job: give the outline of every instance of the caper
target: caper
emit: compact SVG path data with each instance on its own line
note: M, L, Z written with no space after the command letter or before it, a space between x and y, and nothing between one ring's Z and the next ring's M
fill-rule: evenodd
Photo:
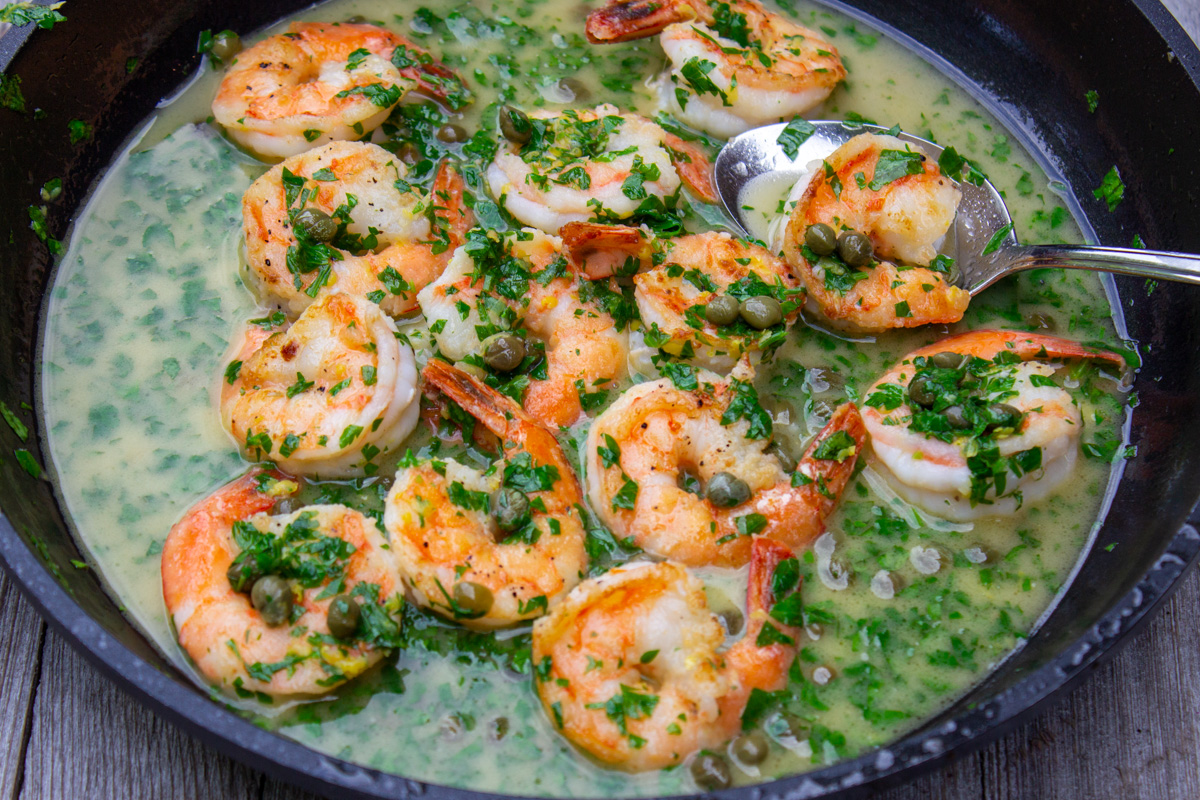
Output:
M739 311L742 318L753 328L761 330L779 323L782 319L782 309L780 303L772 297L766 296L749 297L741 303Z
M227 577L232 588L238 592L244 592L250 590L258 579L263 577L256 559L243 554L234 560L227 570Z
M958 369L966 358L963 354L950 351L944 351L931 356L929 360L936 367L944 369Z
M441 126L435 134L437 139L443 143L448 144L460 143L467 140L469 137L466 129L459 125L451 123Z
M798 463L778 441L773 441L768 447L766 451L769 454L775 456L784 472L793 472L797 468Z
M457 614L467 618L476 618L485 615L491 608L493 604L493 594L486 586L468 581L463 581L456 584L453 591L453 598Z
M269 626L275 627L283 624L289 620L293 606L293 595L288 581L276 575L268 575L256 581L251 592L251 603Z
M1001 428L1015 428L1019 422L1022 416L1022 412L1018 409L1008 404L999 403L988 406L988 413L992 420L990 427Z
M420 148L414 142L406 142L397 149L396 154L399 159L407 165L414 165L423 159L423 154Z
M315 242L327 242L333 239L337 232L338 225L326 212L316 208L305 208L296 215L293 222L294 228L306 238Z
M1038 330L1053 331L1056 329L1056 322L1051 316L1037 312L1033 312L1025 315L1024 320L1025 324Z
M586 102L591 96L592 92L583 82L574 78L568 77L560 80L559 83L566 91L572 94L571 100L575 102Z
M734 607L730 607L717 612L717 617L724 628L727 634L732 636L740 633L744 625L744 616L740 609Z
M327 611L327 625L330 632L334 637L341 639L351 638L357 630L361 617L361 609L358 603L349 595L343 594L337 596L331 601Z
M838 255L845 264L852 267L860 267L868 265L871 261L873 256L873 247L869 238L865 235L856 231L845 231L838 237L837 246Z
M719 326L726 326L734 323L738 318L741 305L737 299L729 295L720 295L711 299L705 308L705 319L712 324Z
M349 17L345 20L349 24L363 24L367 23L367 19L362 15L355 14Z
M459 738L466 732L474 728L474 719L470 715L457 712L454 712L442 718L439 724L439 728L443 738L451 741Z
M509 720L502 716L491 720L488 727L488 738L495 742L501 740L506 736L509 729Z
M822 222L808 226L805 232L805 244L815 253L820 256L827 256L832 254L837 247L837 235L832 227Z
M908 388L909 398L917 405L928 408L934 404L937 398L937 393L931 381L924 376L918 376L911 381Z
M243 45L238 34L230 30L224 30L212 36L210 53L218 60L222 62L227 62L243 50Z
M506 105L499 111L499 125L503 136L512 143L519 145L523 145L529 141L533 132L533 127L529 117L522 111L510 105Z
M770 733L775 740L790 748L809 737L809 733L807 725L802 719L786 713L781 713L774 719L769 727Z
M706 488L706 495L708 500L719 507L728 508L733 508L747 501L751 495L750 487L745 481L727 472L719 472L710 479Z
M972 423L966 417L963 407L956 405L947 408L944 413L948 423L952 429L959 430L964 430L972 427Z
M958 286L962 275L961 269L956 261L952 261L949 266L943 279L945 283L951 286Z
M527 349L524 340L519 336L512 334L496 334L486 340L483 344L483 358L488 367L501 372L510 372L518 368L525 357Z
M492 494L489 500L490 511L496 520L498 527L505 532L511 532L522 526L530 517L530 501L524 493L514 488L500 488Z
M727 788L731 785L731 774L727 763L721 756L709 753L702 753L691 763L690 770L694 782L702 790L709 791Z
M969 372L965 372L958 380L958 386L968 390L975 387L979 384L979 378L975 375Z
M756 765L764 761L769 753L769 743L765 735L758 731L749 731L735 738L730 745L730 751L738 762L749 765Z

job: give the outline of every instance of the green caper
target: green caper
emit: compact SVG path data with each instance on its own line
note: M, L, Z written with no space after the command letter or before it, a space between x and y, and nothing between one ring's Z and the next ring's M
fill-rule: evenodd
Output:
M783 318L781 304L772 297L766 296L749 297L741 303L739 311L742 318L753 328L761 330L779 323Z
M873 257L873 247L869 238L865 235L856 231L845 231L838 237L837 244L838 255L845 264L852 267L860 267L868 265Z
M331 601L327 611L327 625L330 632L334 637L341 639L350 638L357 631L361 617L361 609L358 603L348 595L344 594L337 596Z
M1056 323L1052 316L1036 312L1033 312L1025 315L1024 320L1025 324L1038 330L1053 331L1056 329Z
M507 717L501 716L490 721L488 728L488 738L494 741L500 741L508 734L510 724Z
M238 34L230 30L225 30L213 35L210 52L216 59L222 62L226 62L230 60L243 50L243 45Z
M749 731L735 738L730 745L730 751L738 762L749 765L756 765L764 761L769 753L769 743L765 735L758 731Z
M965 389L971 389L977 386L980 382L978 376L966 371L958 381L958 386Z
M1022 412L1018 409L1008 404L999 403L988 406L988 413L992 420L989 427L996 428L1015 428L1018 424L1022 416Z
M766 451L769 454L774 456L779 461L781 469L787 472L793 472L797 468L798 463L778 441L773 441L768 447Z
M928 408L932 406L937 400L937 393L931 381L924 376L918 376L911 381L908 388L908 395L912 402L920 406Z
M955 405L947 408L944 413L948 423L952 429L959 430L964 430L973 426L966 416L964 410L961 406Z
M726 326L734 323L738 318L741 305L737 299L729 295L721 295L712 298L705 308L705 319L712 324L719 326Z
M717 612L717 617L729 636L736 635L741 632L745 621L743 613L737 607L730 607Z
M519 336L512 334L495 334L483 342L483 360L491 369L502 372L510 372L518 368L525 357L527 350L524 340Z
M345 20L349 24L363 24L367 23L367 19L362 15L355 14L349 17Z
M837 247L837 235L832 227L823 223L816 223L808 227L805 232L805 244L819 256L827 256L832 254Z
M533 127L529 117L522 111L510 105L506 105L499 111L499 125L503 136L511 142L517 145L523 145L531 139L533 131Z
M444 717L439 724L439 729L443 738L450 741L456 740L474 728L474 719L471 715L458 712L454 712Z
M772 737L777 741L786 746L791 746L809 737L808 725L802 719L786 713L781 713L772 722L769 728Z
M590 89L581 81L574 78L568 77L560 80L559 83L564 89L572 94L572 100L575 102L585 102L591 97L592 93Z
M412 142L404 142L396 151L397 157L404 163L411 166L422 160L424 156L419 146Z
M463 581L456 584L453 591L453 598L457 614L463 617L472 619L485 615L491 608L493 604L493 594L486 586L468 581Z
M948 351L935 354L929 358L930 362L936 367L944 369L958 369L962 364L965 359L964 354Z
M451 123L441 126L435 134L437 139L443 143L448 144L460 143L466 141L469 137L466 129L459 125Z
M709 753L702 753L691 763L690 770L694 782L702 790L709 791L727 788L731 785L732 780L729 767L725 759L718 755Z
M719 472L710 479L706 488L706 495L708 500L719 507L728 508L733 508L747 501L751 495L750 487L745 481L727 472Z
M514 488L500 488L491 495L489 501L490 511L495 518L498 526L503 532L512 532L527 522L530 516L530 501L524 493Z
M337 233L338 225L328 214L318 208L305 208L296 215L293 222L294 229L308 239L315 242L327 242L333 239Z
M251 603L269 626L275 627L286 623L290 618L293 606L293 595L289 582L277 575L268 575L256 581L251 592Z
M257 560L244 554L234 560L227 570L227 577L232 588L238 592L244 592L250 590L258 579L263 576L258 566Z

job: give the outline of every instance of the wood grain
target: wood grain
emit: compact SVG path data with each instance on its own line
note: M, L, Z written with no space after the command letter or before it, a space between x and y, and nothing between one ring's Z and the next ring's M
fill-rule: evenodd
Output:
M17 797L24 774L24 755L29 732L30 712L34 702L41 665L41 655L46 628L45 624L33 611L6 576L0 572L0 678L0 796L7 798Z

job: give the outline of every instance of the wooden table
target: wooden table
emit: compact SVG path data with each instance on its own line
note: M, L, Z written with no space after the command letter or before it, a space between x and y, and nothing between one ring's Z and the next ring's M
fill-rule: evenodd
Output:
M914 782L881 795L886 800L1039 798L1088 800L1200 798L1200 571L1194 570L1176 594L1138 637L1053 709L989 747ZM0 799L85 798L288 800L313 796L262 775L211 750L154 716L104 679L41 620L7 578L0 575ZM1196 40L1200 41L1200 0L1164 0Z

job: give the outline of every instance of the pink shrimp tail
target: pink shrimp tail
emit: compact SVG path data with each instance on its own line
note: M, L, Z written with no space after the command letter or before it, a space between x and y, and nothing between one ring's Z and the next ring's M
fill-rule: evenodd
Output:
M673 23L688 21L696 17L697 13L693 5L685 0L617 0L589 14L586 24L586 36L592 44L604 44L617 43L649 37L657 34Z

